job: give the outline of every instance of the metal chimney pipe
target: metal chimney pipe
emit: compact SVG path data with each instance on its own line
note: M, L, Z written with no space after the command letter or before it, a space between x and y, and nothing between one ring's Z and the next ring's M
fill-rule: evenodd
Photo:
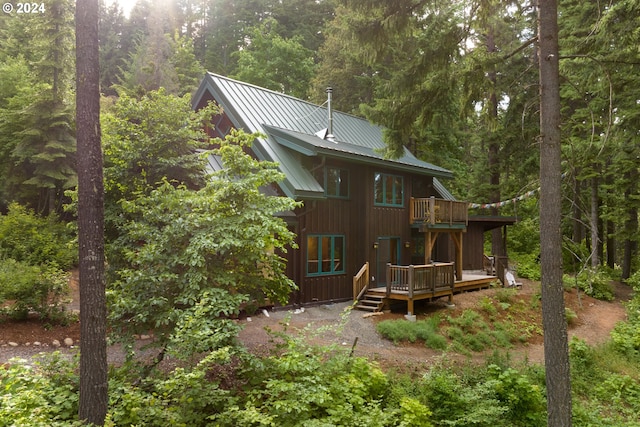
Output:
M328 127L327 132L326 139L329 140L333 141L334 137L333 132L333 120L332 103L331 105L332 99L332 95L333 89L330 87L326 87L326 92L328 97L327 106L328 104L327 110L328 108Z

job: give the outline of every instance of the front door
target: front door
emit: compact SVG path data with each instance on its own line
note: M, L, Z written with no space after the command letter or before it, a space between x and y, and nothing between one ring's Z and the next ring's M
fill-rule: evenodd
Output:
M377 269L377 286L386 286L386 274L387 264L390 263L398 266L400 258L400 237L378 237L377 262L376 261Z

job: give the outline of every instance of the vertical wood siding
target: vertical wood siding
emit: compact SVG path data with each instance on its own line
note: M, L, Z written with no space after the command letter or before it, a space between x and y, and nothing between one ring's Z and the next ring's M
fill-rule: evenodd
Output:
M377 253L373 243L380 237L385 236L400 237L401 246L401 263L410 265L412 248L405 248L405 242L411 242L411 226L409 222L409 200L412 194L412 183L416 180L426 181L422 188L430 186L431 178L414 176L366 166L327 161L327 166L346 168L350 171L350 199L329 198L319 201L309 201L297 212L299 224L299 243L298 256L292 256L300 265L296 281L300 288L296 303L303 304L318 302L343 301L352 298L352 278L366 261L375 266ZM345 263L345 273L336 275L306 276L307 235L321 234L344 235L346 240ZM374 206L373 189L375 172L389 173L404 176L404 207Z

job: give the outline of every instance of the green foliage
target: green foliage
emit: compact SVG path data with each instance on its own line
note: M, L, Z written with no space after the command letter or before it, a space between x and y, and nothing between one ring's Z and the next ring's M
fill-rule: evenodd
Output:
M569 307L565 307L565 318L566 320L568 325L570 326L575 324L578 318L578 316L576 312L570 308Z
M615 297L613 288L611 284L611 278L607 271L600 269L596 270L586 269L577 274L572 277L565 274L563 277L563 284L565 288L578 288L590 296L597 299L607 301L612 301Z
M10 68L7 78L18 77L11 81L15 88L0 94L0 151L3 156L3 167L0 171L0 186L7 200L29 205L41 213L59 213L62 207L63 191L76 185L74 121L72 84L73 80L73 24L74 2L67 0L45 0L43 13L20 14L22 19L14 19L8 14L4 15L0 31L3 44L0 48L0 65L6 60ZM16 65L26 72L19 77L12 73L17 70Z
M451 316L447 316L447 321L449 324L445 331L448 338L452 340L451 347L454 350L463 353L476 352L480 352L496 346L501 348L510 347L513 334L505 324L500 322L493 322L491 325L485 321L481 314L474 310L466 309L457 317Z
M0 304L4 304L0 310L0 314L18 319L26 319L30 311L38 313L41 318L59 322L65 321L64 312L65 308L63 304L68 293L68 275L54 266L34 266L11 259L0 259Z
M226 426L321 426L330 425L379 426L396 425L398 420L425 419L429 409L408 403L402 412L397 408L385 408L385 401L390 385L387 377L376 364L362 358L349 356L342 350L332 347L319 347L307 344L308 337L286 330L281 333L272 333L279 343L270 355L262 358L251 358L239 373L246 386L244 391L236 395L236 400L230 404L227 411L211 417L215 425Z
M81 422L73 421L77 418L78 402L78 388L79 380L75 371L75 364L66 360L60 353L53 353L36 359L35 363L29 365L25 360L13 359L0 367L0 425L7 426L44 427L62 427L81 426Z
M517 273L518 277L527 278L527 279L539 281L541 277L540 265L538 258L538 253L529 253L525 254L512 254L511 257L515 264L515 269Z
M101 121L104 151L105 201L106 209L122 199L130 200L138 195L147 194L165 179L194 188L202 186L204 181L204 163L194 151L207 146L202 142L207 139L203 128L207 121L217 110L213 106L197 112L192 111L188 96L180 97L170 94L163 89L147 93L138 99L121 93L116 103L101 115Z
M434 425L465 426L473 425L482 426L504 426L511 425L503 415L509 410L496 399L491 390L482 383L467 383L458 375L450 370L439 368L433 368L423 377L421 385L423 392L423 399L428 402L433 413Z
M430 421L432 413L427 407L415 399L403 397L400 403L402 414L402 419L399 427L432 427L433 425Z
M237 52L238 69L232 77L270 89L292 95L299 98L306 99L310 80L313 74L314 68L313 52L303 46L303 41L301 37L295 37L287 39L278 34L278 25L276 20L272 18L263 21L257 26L249 30L249 34L246 38L245 46Z
M296 285L285 275L285 260L280 254L293 244L293 236L286 224L276 213L292 209L298 204L289 198L267 196L261 192L260 187L279 181L282 177L273 164L257 161L243 152L243 146L251 142L255 136L233 131L214 153L220 157L225 169L214 174L205 187L197 191L165 182L145 196L121 203L127 221L121 226L121 236L110 245L110 280L107 293L111 317L116 331L125 336L154 330L157 345L170 345L174 353L183 356L228 345L237 333L239 325L227 319L238 313L241 304L250 298L284 302Z
M8 215L0 215L0 302L9 302L2 307L1 313L12 318L25 319L30 311L35 311L42 318L57 322L63 322L68 320L64 314L64 300L68 293L68 277L65 272L77 264L77 249L71 230L53 215L44 218L36 215L31 211L13 202L9 207Z
M46 264L59 267L60 269L67 270L77 265L77 249L72 230L62 223L53 214L45 218L36 215L24 207L14 203L10 205L8 215L0 215L0 258L10 258L32 265Z
M544 395L540 387L530 381L526 376L511 368L507 369L503 369L495 365L489 365L488 370L489 382L492 386L498 400L507 406L508 412L504 415L513 422L513 425L522 426L537 426L543 424L546 418L544 415L544 410L546 406Z
M211 415L223 410L230 400L229 392L222 389L218 381L213 380L211 373L213 369L224 369L231 357L230 348L222 348L208 354L191 369L177 367L165 375L147 378L137 381L131 374L129 365L112 370L109 381L110 399L110 408L105 426L143 425L206 426Z
M627 303L626 312L627 310L627 320L624 322L619 322L615 327L611 334L612 341L617 349L622 353L634 360L640 360L640 294L638 291L640 288L640 272L637 272L628 279L628 283L632 286L635 291L633 299Z
M418 340L424 341L427 347L439 350L444 350L447 346L447 342L444 336L437 332L440 322L440 317L436 315L425 319L414 322L402 319L400 320L384 320L376 325L378 332L386 338L391 340L397 344L402 341L414 342Z

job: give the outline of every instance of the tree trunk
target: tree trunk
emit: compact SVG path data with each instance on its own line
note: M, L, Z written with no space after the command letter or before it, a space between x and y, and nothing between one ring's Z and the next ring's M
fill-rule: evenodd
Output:
M538 6L539 29L538 36L540 95L540 181L541 185L540 198L540 219L542 308L547 395L548 427L571 426L572 409L568 344L562 279L561 192L560 100L559 91L559 59L557 9L557 0L540 0Z
M599 218L599 211L598 182L600 181L595 177L591 179L591 214L590 218L591 232L591 268L597 268L600 264L600 254L599 250L601 246L600 243L600 236L599 227L600 223Z
M489 71L488 76L490 84L489 103L489 119L490 137L488 151L488 165L490 177L490 184L491 192L490 201L493 203L499 203L501 198L500 183L500 171L499 148L498 138L495 134L497 128L498 114L498 101L496 93L497 77L497 73L493 64L493 69ZM504 245L504 241L501 226L492 230L492 254L499 256L506 256L506 251ZM493 24L489 24L486 44L487 52L490 54L496 53L497 49L495 42L495 32ZM491 207L491 214L496 216L499 215L499 207Z
M616 248L617 242L615 237L616 229L616 223L610 219L605 220L606 234L604 239L606 242L606 263L609 268L613 269L615 266L617 253ZM605 184L608 188L612 188L613 184L613 175L610 173L605 173ZM606 170L610 170L611 166L611 162L607 160ZM605 197L604 206L608 207L609 203Z
M76 4L76 110L78 174L78 215L81 341L79 419L98 426L104 425L108 402L108 393L106 337L106 316L104 234L104 199L100 124L99 60L98 53L98 0L78 0Z
M581 243L584 237L584 226L582 220L582 213L579 202L580 198L581 188L580 181L574 177L573 184L574 190L573 194L572 205L572 216L573 228L572 239L575 244L578 245ZM576 175L578 172L576 170Z
M638 177L638 170L633 168L627 173L628 177L629 187L625 192L625 199L628 207L627 214L627 219L625 222L625 233L624 252L622 266L622 279L627 279L631 276L633 259L637 251L637 241L635 240L638 230L638 208L634 201L631 200L631 196L637 194L636 188L636 184Z

